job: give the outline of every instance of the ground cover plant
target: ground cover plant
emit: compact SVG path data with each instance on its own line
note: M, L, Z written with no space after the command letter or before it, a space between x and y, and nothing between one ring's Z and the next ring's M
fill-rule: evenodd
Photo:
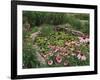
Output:
M27 11L23 11L23 68L36 68L53 67L62 67L79 66L84 66L89 65L89 43L90 45L89 36L89 14L70 13L66 13L48 12L43 12Z

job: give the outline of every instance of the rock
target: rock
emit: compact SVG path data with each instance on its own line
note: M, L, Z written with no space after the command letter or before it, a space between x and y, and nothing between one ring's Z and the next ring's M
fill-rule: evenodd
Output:
M79 31L68 28L66 27L68 26L62 27L62 25L58 25L57 27L56 25L56 29L60 31L62 31L62 30L66 32L67 33L71 33L78 36L83 36L85 34Z
M37 52L36 51L36 56L37 60L41 63L39 64L43 66L44 65L45 66L46 65L46 61L45 60L42 56L38 51L39 51L39 47L37 45L33 45L33 48L35 48Z
M39 33L40 35L40 31L33 33L30 35L30 39L31 37L34 43L35 38L38 36Z
M37 60L41 63L39 64L46 65L46 61L45 60L40 54L41 53L36 52L36 54Z
M30 35L30 39L31 37L34 43L35 38L42 32L40 32L41 28L42 27L38 28L38 32L35 32Z

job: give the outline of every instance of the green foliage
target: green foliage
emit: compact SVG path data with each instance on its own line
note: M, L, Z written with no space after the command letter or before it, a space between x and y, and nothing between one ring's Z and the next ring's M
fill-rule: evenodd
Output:
M30 23L32 27L33 23L32 25L34 17L33 15L32 17L32 12L30 11L23 11L23 25L27 20L29 24Z
M67 23L69 23L74 29L79 30L81 29L81 24L80 20L77 19L71 16L67 15L66 17Z
M86 59L88 60L83 61L79 60L76 56L71 56L66 58L68 61L71 67L72 66L78 66L76 65L80 66L84 66L89 65L89 58Z
M34 27L32 27L32 31L31 32L33 33L38 31L38 27L36 26Z
M23 39L24 39L28 37L29 37L30 33L31 32L27 32L23 31Z
M48 25L50 26L46 25L42 27L41 31L41 35L44 36L50 36L51 33L54 33L53 26Z
M82 28L81 31L86 34L89 34L89 22L85 22L83 26L82 24Z
M35 12L29 11L23 11L23 19L24 17L23 22L25 22L25 20L29 22L31 25L31 27L35 26L39 26L43 24L55 25L59 25L69 23L72 27L73 28L80 31L81 29L82 31L82 32L86 33L84 32L89 33L89 22L85 24L83 28L82 22L79 21L82 20L88 20L89 21L89 14L77 14L73 13L75 14L64 13L60 13L54 12L56 13L52 12L51 13L49 12L37 12L33 11Z
M36 57L36 49L33 49L32 47L32 43L26 43L28 44L24 44L23 47L23 68L35 68L39 66L40 64Z
M70 35L65 33L66 32L53 32L52 30L50 34L50 31L46 31L46 34L45 31L42 32L44 33L40 33L42 34L35 39L36 44L38 44L40 46L47 45L51 44L52 45L64 46L64 42L67 41L77 40L78 38L75 36ZM44 29L43 28L43 30L44 30ZM49 32L49 33L48 34L48 32Z
M75 14L74 17L81 20L89 20L89 14Z
M50 24L57 25L66 23L66 18L64 12L63 14L61 13L56 13L42 12L35 12L27 11L23 11L23 18L26 18L27 21L33 26L38 26L44 24ZM24 20L25 20L26 19L24 19Z

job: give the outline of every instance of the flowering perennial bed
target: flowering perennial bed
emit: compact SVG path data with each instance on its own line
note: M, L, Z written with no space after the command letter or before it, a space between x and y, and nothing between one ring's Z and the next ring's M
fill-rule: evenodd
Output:
M46 63L46 68L47 66L51 67L72 66L84 66L89 65L89 36L86 35L82 36L75 36L71 34L68 33L67 35L65 32L59 31L57 32L53 32L48 36L44 36L40 34L40 35L36 37L35 41L35 45L38 45L39 50L38 51L40 54L44 59Z

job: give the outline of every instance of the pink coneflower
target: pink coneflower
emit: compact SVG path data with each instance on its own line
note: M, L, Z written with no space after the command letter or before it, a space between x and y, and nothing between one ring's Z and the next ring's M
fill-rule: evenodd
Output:
M45 60L48 59L48 55L43 55L43 56Z
M65 54L61 52L59 54L63 56Z
M76 41L72 41L71 44L74 45L76 44Z
M81 60L84 61L86 60L86 56L84 54L82 57L81 55Z
M78 54L77 57L79 59L83 61L86 60L86 56L81 53L82 54Z
M57 48L53 51L56 52L60 50Z
M62 57L60 56L56 56L55 58L57 63L61 63L62 61Z
M59 48L60 52L63 50L63 47L61 47Z
M74 51L74 48L70 48L71 51Z
M54 47L56 46L49 45L48 47L52 49L56 48Z
M81 52L82 51L78 50L74 52L77 54L81 54Z
M76 56L76 54L74 53L70 54L73 56Z
M81 59L81 54L78 54L77 57L79 59Z
M68 64L68 62L66 60L64 63L64 66L67 66Z
M70 46L70 43L69 42L65 42L65 44L66 46Z
M89 38L83 37L78 37L81 44L82 43L88 43L89 42Z
M68 55L67 51L66 53L62 52L59 54L62 56L67 56Z
M68 51L67 50L66 48L62 48L62 52L64 53Z
M80 42L76 42L75 44L76 46L80 46Z
M67 42L65 42L66 47L69 43Z
M51 50L49 53L48 51L48 55L53 56L53 52Z
M68 54L69 53L65 53L64 56L67 56Z
M50 59L47 63L49 64L47 65L52 65L53 63L52 59L51 61Z

